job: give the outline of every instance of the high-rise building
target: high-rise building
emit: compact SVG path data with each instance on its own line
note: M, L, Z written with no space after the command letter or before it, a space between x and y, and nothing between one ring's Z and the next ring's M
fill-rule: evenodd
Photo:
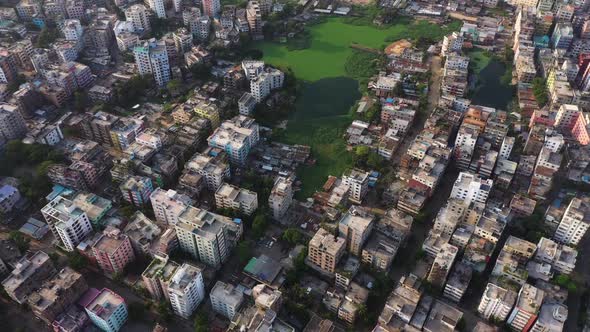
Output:
M292 179L280 176L276 179L269 198L269 206L272 210L273 218L276 220L280 220L285 214L289 208L292 202L293 194L292 187L293 183Z
M74 251L77 245L93 230L89 219L86 213L71 201L59 196L43 207L41 211L55 237L60 239L64 247L68 251Z
M179 215L189 206L194 202L186 195L180 194L173 190L166 191L160 188L156 188L150 196L152 206L157 221L166 224L175 225L178 221Z
M149 12L143 4L135 4L125 9L125 14L127 21L131 22L132 26L133 26L134 32L139 33L147 32L151 30L149 18Z
M147 177L137 176L131 176L120 185L120 190L122 194L123 199L129 203L137 207L142 207L150 201L150 196L153 191L153 187L151 179Z
M168 299L168 286L176 271L180 266L179 264L169 259L168 255L164 254L157 254L142 274L142 279L148 291L155 300L159 300Z
M363 199L366 194L368 190L369 177L369 173L357 169L353 169L348 171L343 174L342 179L343 184L349 186L349 200L356 204L361 204Z
M119 229L109 226L107 226L102 235L94 245L92 249L94 255L100 268L108 275L115 275L123 272L126 266L135 259L132 245L128 236L122 233Z
M478 312L482 317L499 321L505 321L514 305L516 301L517 293L510 289L506 289L489 282L483 294L478 307Z
M202 274L200 269L187 263L185 263L177 269L168 286L168 292L171 305L175 314L184 318L188 319L205 297L205 292Z
M166 18L165 0L147 0L146 2L150 7L153 12L155 12L157 17L160 18Z
M36 289L41 285L41 283L52 275L55 274L56 270L50 257L44 251L39 251L25 256L20 259L8 277L7 277L1 282L4 289L13 300L20 304L26 303L27 297Z
M553 237L558 242L564 244L575 246L578 244L590 226L590 198L586 197L579 198L575 197L570 202Z
M221 281L217 281L210 293L210 298L213 309L216 312L231 320L233 319L243 301L244 297L243 292L234 286L230 284L225 283Z
M489 194L493 185L493 179L484 180L476 175L469 173L461 172L455 182L449 198L453 198L463 200L467 207L472 202L486 203Z
M346 239L335 236L321 227L316 233L309 243L308 256L308 262L312 264L315 267L329 273L334 273L337 265L340 259L344 254L346 246Z
M339 222L338 229L339 237L346 239L346 246L348 251L353 255L360 256L364 244L366 240L370 235L373 228L375 216L359 208L353 206L349 210L342 218Z
M171 80L170 67L166 47L154 39L145 42L141 45L135 47L133 50L135 57L136 63L140 75L152 74L156 82L160 87L165 86L167 82Z
M216 17L218 16L221 9L221 4L220 0L203 0L202 2L204 15L206 15L210 17Z
M513 330L520 331L528 331L536 319L541 307L545 295L544 291L533 286L527 283L525 283L519 292L515 306L508 318L507 323Z
M240 115L222 123L212 134L207 140L210 147L223 149L229 157L231 164L245 165L250 151L257 143L259 139L259 125L251 118Z
M93 324L104 332L118 332L126 321L128 316L127 306L123 298L111 290L106 288L101 289L103 290L91 289L91 293L89 297L93 298L85 305L85 310Z
M0 103L0 137L6 140L11 140L21 138L26 134L27 128L25 122L16 105L8 104L4 103Z
M214 267L218 267L229 258L230 253L241 237L243 230L241 220L235 220L201 209L193 207L189 207L179 216L179 220L175 227L180 249L193 257L210 266Z
M205 154L196 153L185 165L185 170L199 174L204 177L207 187L211 191L215 191L221 186L225 179L230 178L230 166L226 163L226 159L221 153L216 156L212 156Z
M250 81L251 94L257 102L262 102L271 92L271 91L282 87L284 82L284 73L277 69L271 68L267 68L255 78Z
M83 28L79 20L75 19L68 19L64 21L62 31L66 40L71 41L76 41L76 42L81 40L83 36Z
M260 7L258 1L249 1L246 8L246 17L248 24L250 32L256 40L262 37L262 15Z
M258 205L257 193L246 189L237 187L227 183L223 183L215 193L215 201L217 208L226 208L235 210L246 215L250 215L257 209Z

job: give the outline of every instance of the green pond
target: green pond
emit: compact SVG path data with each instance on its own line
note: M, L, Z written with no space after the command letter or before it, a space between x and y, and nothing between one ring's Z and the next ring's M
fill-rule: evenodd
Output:
M469 54L472 62L473 71L476 78L475 88L471 93L471 99L473 104L497 108L498 109L507 110L507 107L513 97L515 89L510 83L512 73L511 66L508 66L503 62L496 58L479 51L474 51Z

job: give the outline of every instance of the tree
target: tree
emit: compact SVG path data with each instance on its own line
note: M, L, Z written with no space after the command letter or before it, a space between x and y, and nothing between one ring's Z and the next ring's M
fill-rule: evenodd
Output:
M532 87L535 98L540 107L542 107L547 104L548 100L548 98L545 81L542 77L538 77L534 79L533 79L532 83L533 87Z
M30 245L30 239L26 238L23 234L18 231L11 231L9 234L9 239L15 242L15 243L20 252L25 252L29 249Z
M253 221L252 228L253 235L257 238L263 236L267 228L268 224L268 222L266 216L262 213L258 213L255 217Z
M38 48L49 48L54 42L57 39L58 35L56 29L52 27L46 27L41 30L41 31L39 35L35 46Z
M142 303L138 302L131 302L128 306L128 315L131 321L138 321L142 320L145 316L145 307Z
M285 230L283 234L282 235L282 239L292 245L294 245L298 244L302 241L303 237L302 235L297 229L293 228L288 228L290 229Z
M162 321L170 321L172 317L172 313L168 304L166 301L162 301L160 302L159 302L156 308L157 311L159 316Z
M182 83L181 81L177 79L172 79L174 80L170 80L167 84L167 88L169 92L172 96L176 96L177 95L181 92L182 88Z
M67 257L69 266L78 271L79 271L85 268L88 263L87 259L78 252L76 251L68 253Z
M205 332L209 331L209 324L207 315L204 311L200 311L196 316L194 322L194 326L195 332Z
M76 91L74 95L74 108L79 112L80 112L84 111L88 102L88 97L86 92L82 91Z
M252 256L252 243L249 241L242 241L236 246L238 260L239 260L240 264L242 264L248 261Z

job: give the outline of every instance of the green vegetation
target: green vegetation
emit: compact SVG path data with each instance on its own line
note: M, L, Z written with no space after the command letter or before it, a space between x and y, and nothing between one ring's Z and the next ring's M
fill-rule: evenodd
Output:
M281 239L286 242L293 246L297 244L300 244L304 242L304 237L301 232L300 232L295 228L289 228L283 232Z
M542 107L546 105L548 101L548 96L546 86L546 82L543 78L539 77L538 77L534 79L533 79L532 83L533 87L532 87L535 98L540 107Z
M561 274L563 275L558 275L553 278L552 281L553 283L558 285L566 289L571 293L575 293L578 289L578 287L574 281L572 280L570 276Z
M205 332L209 331L209 321L206 312L202 311L200 311L196 316L194 322L194 331L197 332Z
M483 69L487 67L492 60L493 54L487 51L481 49L477 49L468 53L470 60L469 67L473 69L474 74L479 75Z
M354 78L360 81L364 79L369 78L377 74L378 69L378 65L380 61L380 57L377 55L372 53L355 50L346 60L345 65L345 71L347 76Z
M35 45L37 48L50 48L51 46L55 41L58 37L58 32L56 28L54 27L46 27L41 30L41 31L37 39L37 41Z
M23 234L18 231L11 231L9 234L9 239L13 241L19 250L20 251L24 253L25 252L29 249L30 245L30 239L26 238Z
M78 252L74 250L74 252L67 253L67 256L68 266L78 271L80 271L86 267L88 263L87 259Z
M249 261L252 257L253 255L252 250L253 244L252 242L247 240L242 240L244 241L239 242L237 246L236 247L237 256L240 263L240 264L244 264Z
M443 27L424 21L418 21L414 22L410 19L402 18L397 19L395 23L386 28L382 29L364 23L360 25L347 24L344 18L329 18L322 23L314 25L308 29L311 36L311 45L307 48L290 52L287 45L266 41L254 44L255 47L263 51L265 61L278 66L291 67L298 79L309 81L315 81L323 78L332 77L346 76L344 64L353 51L350 45L356 43L371 48L382 49L386 43L405 38L417 39L421 37L428 39L437 40L449 32L457 29L460 25L455 22Z

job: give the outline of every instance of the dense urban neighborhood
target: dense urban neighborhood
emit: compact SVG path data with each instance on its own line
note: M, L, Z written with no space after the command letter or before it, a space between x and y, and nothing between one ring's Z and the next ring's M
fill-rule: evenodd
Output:
M144 0L2 0L0 6L0 318L3 331L305 332L590 331L590 190L590 0Z

